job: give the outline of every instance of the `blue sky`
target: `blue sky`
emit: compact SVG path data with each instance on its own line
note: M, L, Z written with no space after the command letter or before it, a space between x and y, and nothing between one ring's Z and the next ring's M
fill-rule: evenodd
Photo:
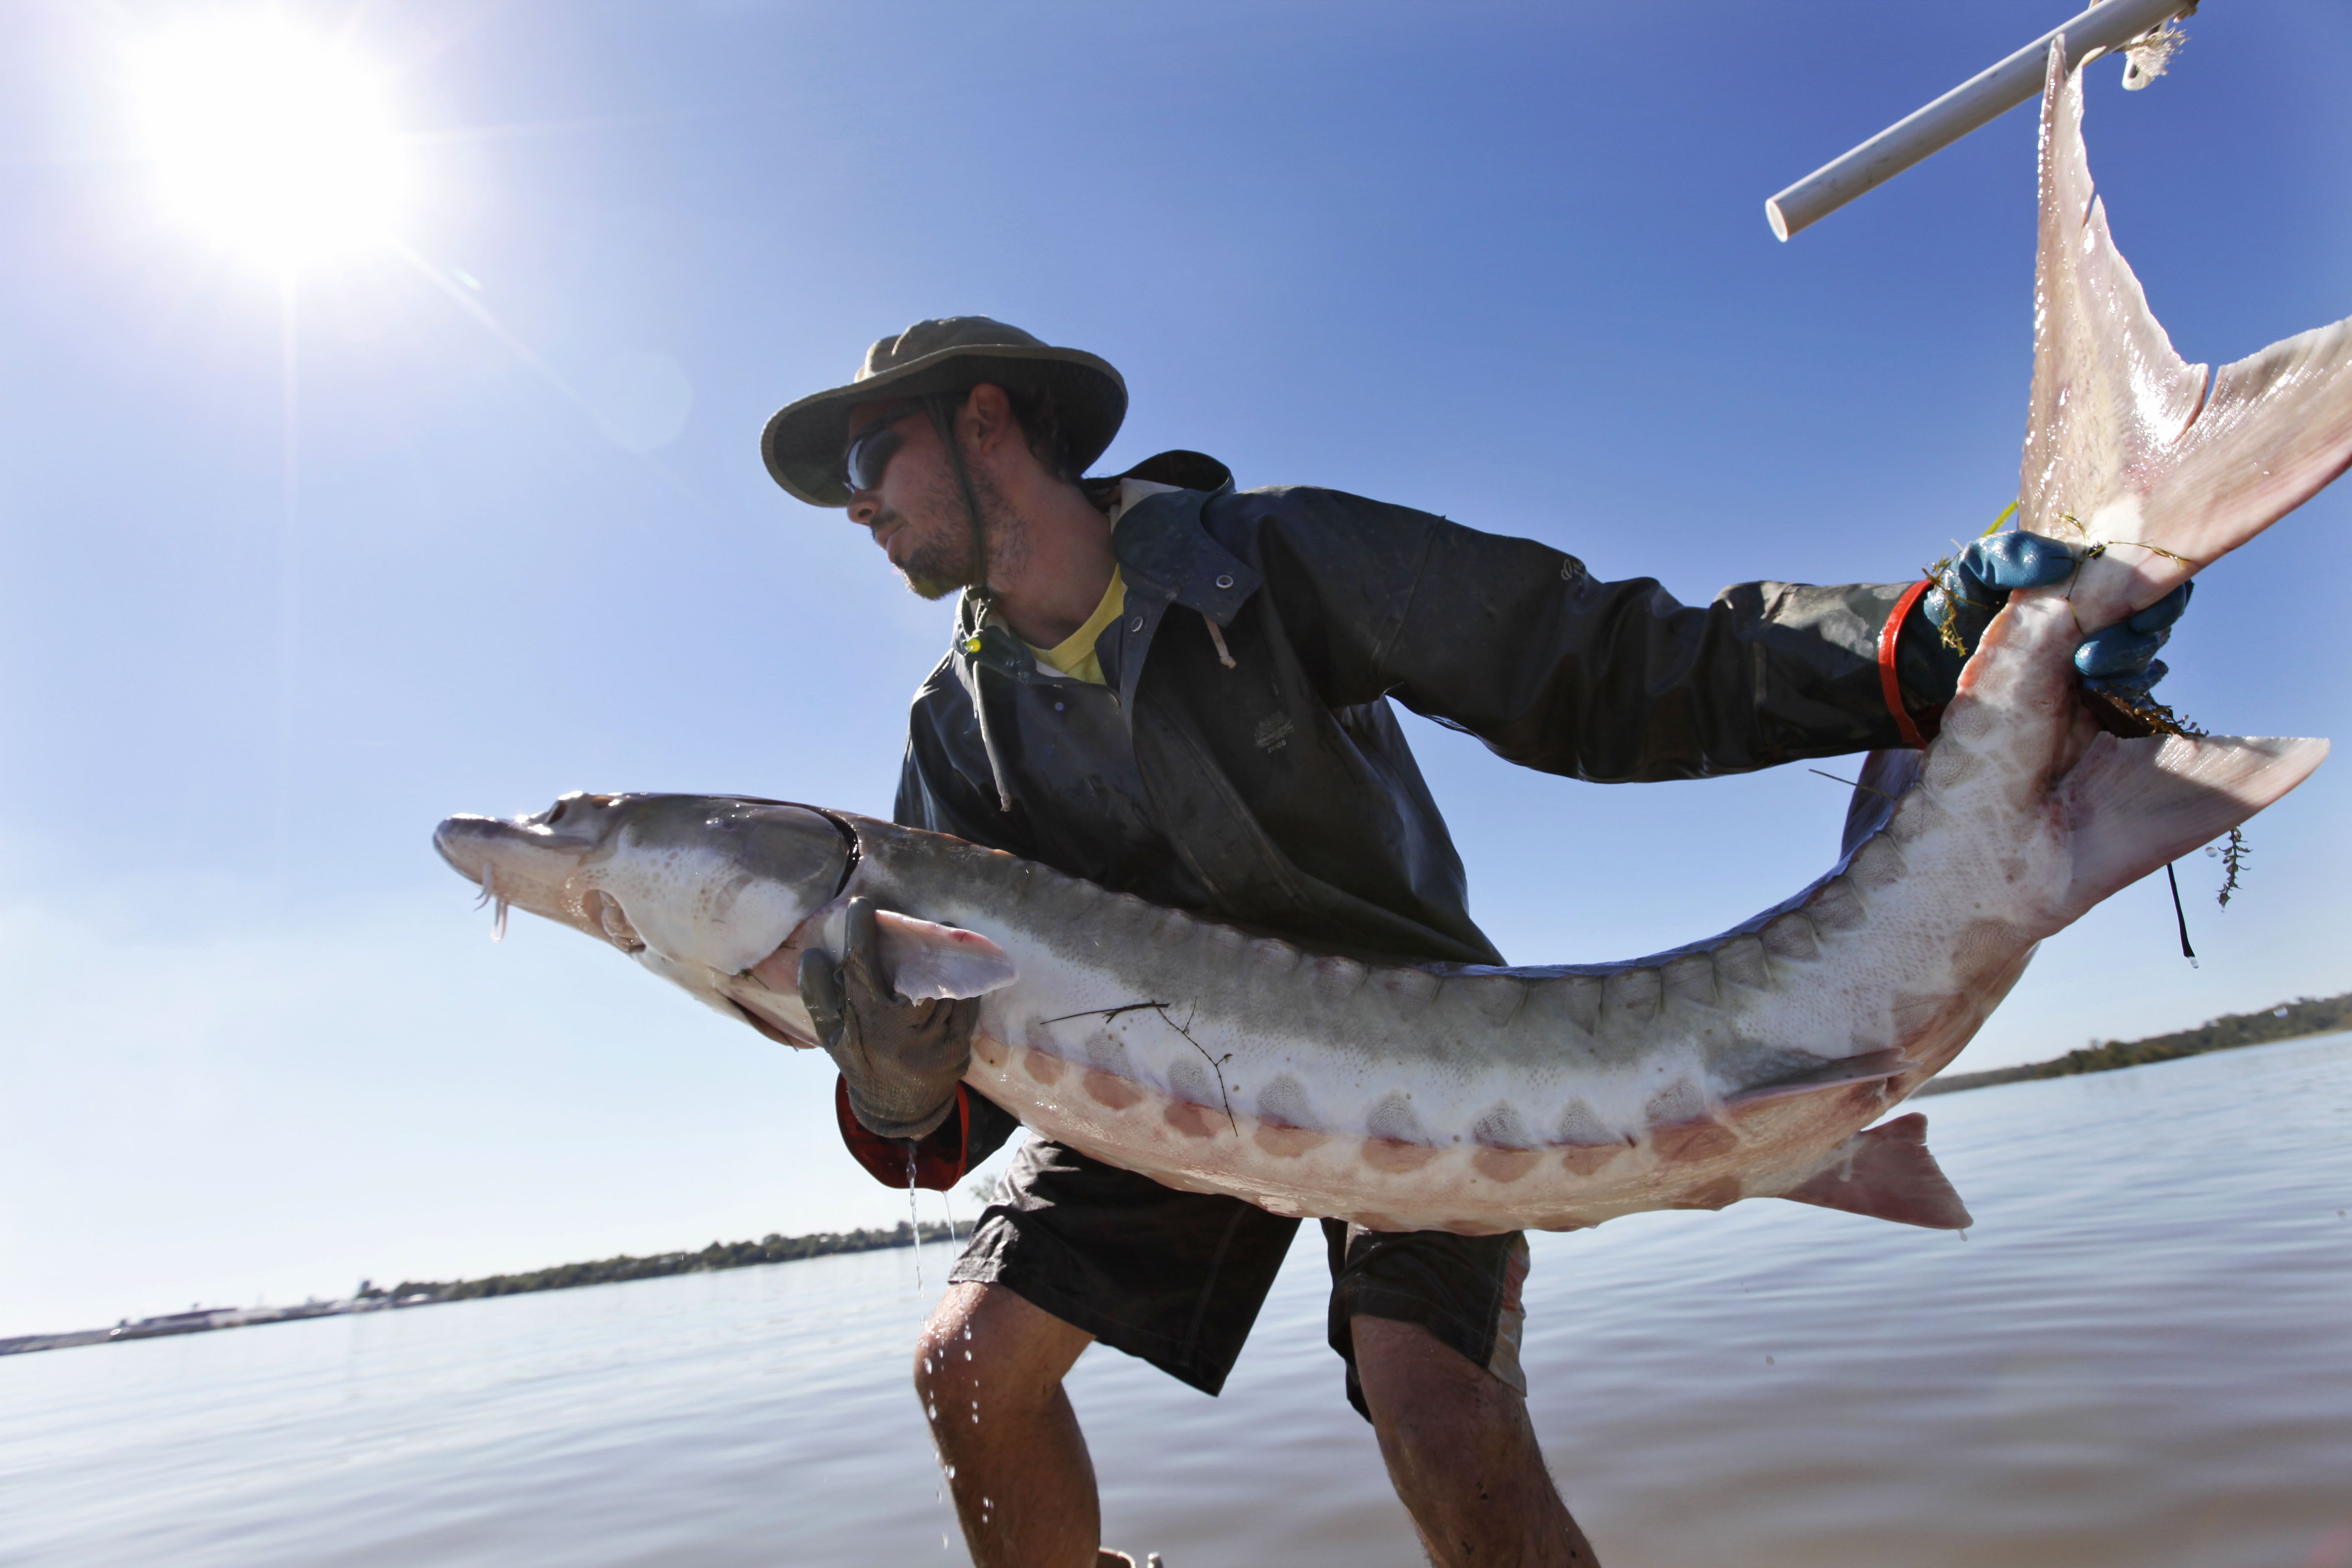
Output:
M520 916L501 946L426 842L446 812L534 810L567 788L741 791L887 814L908 695L943 647L945 611L908 597L861 533L776 491L754 448L775 405L846 376L869 340L926 315L988 312L1118 363L1135 396L1109 467L1176 445L1218 453L1246 484L1324 483L1558 543L1608 576L1654 574L1690 600L1738 579L1897 580L1982 527L2013 493L2030 353L2033 120L2022 109L1782 247L1764 226L1762 198L2064 17L2063 4L1706 5L464 3L291 5L385 66L418 178L401 242L310 269L296 289L297 501L285 507L281 281L172 215L133 145L124 52L193 8L51 3L0 15L0 1334L163 1310L861 1223L904 1215L836 1149L826 1066L724 1024L583 938ZM2184 354L2219 362L2352 311L2352 13L2277 0L2200 15L2171 76L2132 96L2095 67L2087 136L2117 237ZM1845 792L1803 770L1671 786L1599 788L1525 773L1416 720L1411 732L1470 865L1475 911L1517 962L1622 958L1713 931L1799 887L1832 857ZM2243 899L2217 912L2213 861L2183 862L2201 970L2177 958L2160 880L2131 888L2053 942L1962 1065L1990 1066L2352 984L2344 926L2352 785L2340 763L2257 822ZM2348 491L2336 490L2204 576L2166 695L2217 731L2345 733Z

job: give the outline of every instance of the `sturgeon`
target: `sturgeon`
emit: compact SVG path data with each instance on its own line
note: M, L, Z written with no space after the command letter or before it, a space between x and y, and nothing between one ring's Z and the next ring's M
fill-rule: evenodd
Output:
M2070 656L2084 636L2139 610L2314 494L2352 461L2352 321L2310 331L2208 375L2177 356L2114 243L2085 164L2080 86L2053 39L2042 109L2034 363L2019 525L2069 543L2081 562L2070 584L2015 594L1984 635L1931 745L1868 759L1835 866L1803 891L1713 939L1627 963L1529 967L1370 965L1151 905L1000 852L841 812L746 797L572 794L529 818L449 817L436 835L441 855L485 892L606 941L724 1013L791 1045L814 1043L795 979L802 949L838 952L845 899L863 894L881 907L883 954L903 995L982 998L968 1083L1041 1133L1177 1188L1234 1194L1277 1214L1340 1217L1382 1230L1580 1229L1626 1213L1778 1196L1929 1227L1965 1227L1969 1214L1926 1150L1921 1115L1878 1120L1959 1053L2045 940L2119 889L2242 822L2305 779L2326 753L2323 740L2105 733L2082 703Z

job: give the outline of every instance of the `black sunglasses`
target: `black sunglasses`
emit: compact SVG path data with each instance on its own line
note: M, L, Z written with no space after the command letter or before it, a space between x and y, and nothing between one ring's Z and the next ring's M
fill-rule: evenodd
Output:
M890 460L904 441L897 426L908 417L926 412L925 405L919 403L908 405L874 422L849 441L845 456L845 479L853 491L871 490L878 486Z

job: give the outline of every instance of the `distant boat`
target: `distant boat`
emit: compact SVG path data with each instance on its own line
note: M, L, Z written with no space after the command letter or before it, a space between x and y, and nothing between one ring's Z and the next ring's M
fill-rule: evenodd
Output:
M109 1341L148 1338L209 1331L220 1325L218 1321L233 1314L234 1309L195 1309L187 1311L142 1319L135 1323L124 1321L107 1333Z

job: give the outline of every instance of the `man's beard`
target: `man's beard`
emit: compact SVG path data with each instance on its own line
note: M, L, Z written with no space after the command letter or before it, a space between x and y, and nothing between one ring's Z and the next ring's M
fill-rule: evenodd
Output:
M898 569L909 590L927 601L938 601L967 586L974 586L979 574L974 570L967 530L955 530L918 546Z
M911 591L925 600L937 601L961 589L981 586L985 578L975 562L970 521L961 493L950 482L918 498L922 515L953 521L919 539L898 571ZM988 550L995 570L1001 572L1018 559L1026 535L1021 521L1004 503L1002 494L982 473L970 476L984 522ZM897 514L885 512L874 520L877 527L894 521Z

